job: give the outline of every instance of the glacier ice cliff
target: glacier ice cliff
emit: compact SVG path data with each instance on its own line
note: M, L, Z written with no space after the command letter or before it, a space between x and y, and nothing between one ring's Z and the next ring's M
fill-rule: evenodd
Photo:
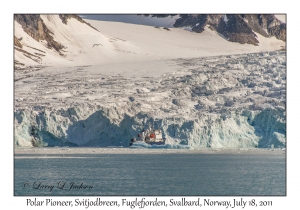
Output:
M247 148L256 147L263 148L274 147L276 148L285 147L286 127L285 116L285 112L279 109L266 109L259 111L252 111L246 110L239 112L231 112L224 115L202 115L198 118L190 119L183 117L166 117L158 120L142 112L133 115L130 113L119 113L115 107L110 108L100 107L91 107L83 105L61 110L53 111L47 110L40 112L25 110L19 111L15 113L15 144L21 146L99 146L103 147L112 146L119 146L128 147L131 138L135 136L144 128L150 124L161 128L167 144L179 144L188 145L194 148L206 147L215 148Z

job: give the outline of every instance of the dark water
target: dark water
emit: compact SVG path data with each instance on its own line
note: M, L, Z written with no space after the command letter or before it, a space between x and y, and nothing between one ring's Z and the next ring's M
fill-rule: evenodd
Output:
M249 154L121 154L79 155L69 155L68 158L58 156L51 158L15 158L14 183L14 191L15 195L50 195L129 195L150 195L162 196L165 195L178 195L182 196L195 195L244 195L286 195L286 163L284 154L278 154L276 155L271 152L264 154L255 155Z

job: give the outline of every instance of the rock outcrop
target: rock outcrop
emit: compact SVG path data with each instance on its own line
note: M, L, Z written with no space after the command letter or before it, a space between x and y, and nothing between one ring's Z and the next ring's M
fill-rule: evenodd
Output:
M199 33L203 32L206 26L213 30L218 32L221 36L229 41L233 42L237 42L243 44L247 44L258 45L259 42L255 33L257 33L265 37L269 37L274 36L280 40L286 41L286 24L278 20L274 15L268 14L231 14L227 15L217 14L181 14L179 19L177 19L173 26L178 28L183 27L190 27L193 32ZM152 17L159 17L163 18L169 15L163 15L157 14ZM170 15L174 17L174 14Z
M15 35L14 38L14 45L20 48L22 48L22 45L19 40Z
M69 19L73 18L77 20L82 23L86 24L97 31L98 31L97 29L92 26L88 23L83 20L82 18L77 15L73 14L60 14L59 16L63 23L66 24L67 24L68 20Z
M58 42L53 39L52 33L47 27L44 23L40 16L41 15L33 14L17 14L15 15L14 16L14 20L21 24L24 31L37 41L43 40L47 41L47 47L51 49L52 48L56 50L57 52L61 52L59 51L64 48L64 46Z
M61 50L65 47L64 46L53 38L53 33L47 28L39 14L17 14L14 16L14 20L18 22L22 27L24 31L34 39L37 41L44 40L47 42L47 47L50 49L55 49L60 55L64 55L63 54ZM72 14L60 14L59 16L63 23L67 25L68 19L69 19L73 18L77 20L82 23L89 25L93 29L97 30L88 23L87 23L83 20L78 15ZM18 38L15 37L14 41L14 45L20 47L21 49L22 44L19 42Z

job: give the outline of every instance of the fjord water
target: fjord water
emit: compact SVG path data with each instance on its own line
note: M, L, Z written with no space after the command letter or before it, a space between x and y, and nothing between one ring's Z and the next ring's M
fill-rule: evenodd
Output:
M121 195L125 196L154 195L158 196L169 195L187 196L192 195L239 195L243 196L250 195L286 195L286 157L283 151L274 152L268 150L255 154L250 152L205 154L201 153L187 153L150 154L146 152L139 154L84 154L50 155L44 156L36 155L15 154L14 167L14 192L15 196L24 195L45 195L49 196L64 195Z

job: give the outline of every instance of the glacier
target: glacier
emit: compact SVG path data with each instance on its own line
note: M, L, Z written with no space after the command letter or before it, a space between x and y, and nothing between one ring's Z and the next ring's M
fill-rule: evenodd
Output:
M58 67L33 67L15 72L15 85L14 138L15 145L23 147L70 146L129 147L129 141L150 124L161 128L169 148L278 148L286 148L286 63L284 50L269 52L195 58L175 59L157 63L158 69L165 69L162 75L157 73L153 74L128 75L126 71L116 74L99 73L98 69L106 66L85 66L69 67L63 70ZM128 63L115 68L135 68Z
M103 147L112 146L119 146L128 147L131 138L135 136L145 127L147 128L148 122L152 123L156 119L143 113L138 113L135 117L125 113L118 116L116 108L93 107L89 107L82 105L65 110L37 112L29 110L23 110L15 113L17 124L15 128L15 144L21 146L99 146ZM286 131L285 116L282 110L274 109L265 109L261 111L244 111L240 113L227 113L226 119L220 115L203 115L197 119L185 119L184 117L170 118L165 118L160 120L161 127L163 134L167 139L166 143L172 145L187 145L193 148L205 147L214 148L245 148L258 147L262 148L275 147L285 147L285 136Z

